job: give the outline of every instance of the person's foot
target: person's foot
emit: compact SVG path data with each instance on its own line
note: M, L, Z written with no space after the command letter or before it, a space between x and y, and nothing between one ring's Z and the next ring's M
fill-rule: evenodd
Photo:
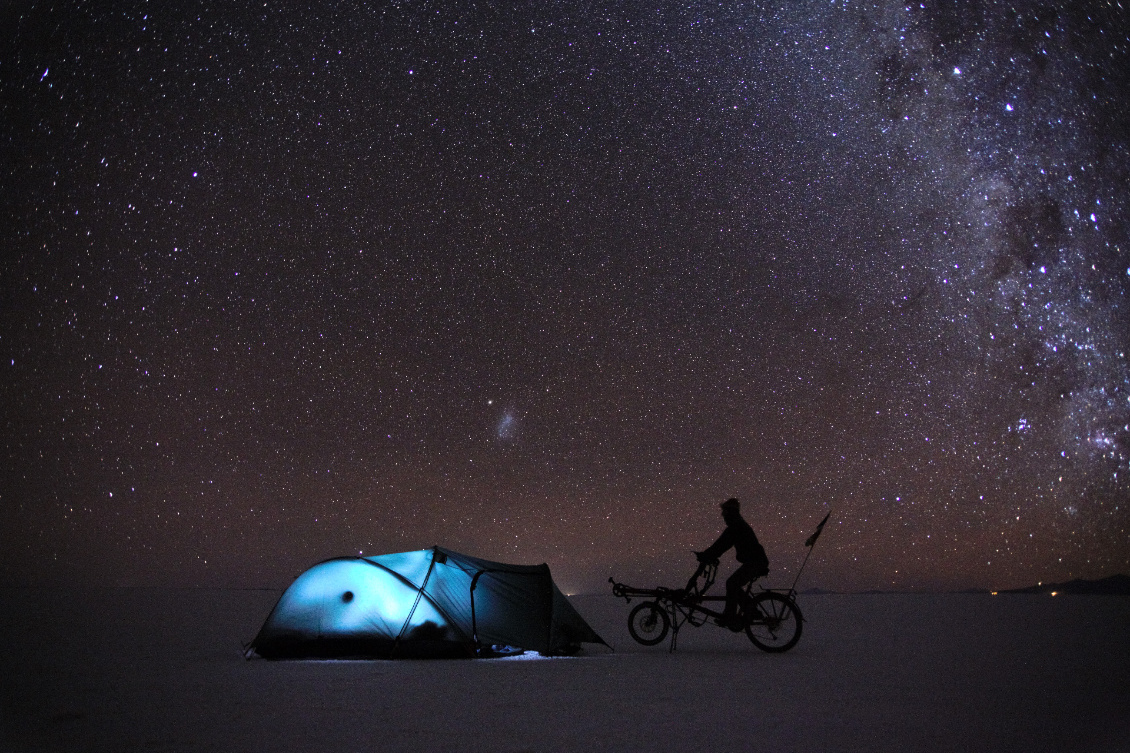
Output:
M737 617L723 616L715 620L716 624L733 632L739 632L745 628L741 620Z

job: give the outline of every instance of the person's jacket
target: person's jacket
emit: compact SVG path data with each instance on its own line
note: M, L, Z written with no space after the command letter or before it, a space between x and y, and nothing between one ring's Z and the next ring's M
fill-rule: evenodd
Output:
M727 522L727 526L714 544L701 553L701 559L706 560L717 559L732 547L735 549L736 560L744 564L749 563L760 564L762 568L767 570L768 562L766 554L750 525L738 515Z

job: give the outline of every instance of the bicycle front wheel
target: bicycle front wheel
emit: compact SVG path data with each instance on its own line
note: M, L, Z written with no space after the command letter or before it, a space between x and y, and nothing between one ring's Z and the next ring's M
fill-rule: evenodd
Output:
M766 592L756 597L751 606L753 610L752 618L746 628L747 637L761 650L773 653L785 652L795 646L801 636L803 619L800 611L794 601L778 593Z
M630 612L628 623L629 631L634 640L643 645L650 646L658 644L666 637L670 626L670 620L665 610L661 608L657 602L646 602L638 605Z

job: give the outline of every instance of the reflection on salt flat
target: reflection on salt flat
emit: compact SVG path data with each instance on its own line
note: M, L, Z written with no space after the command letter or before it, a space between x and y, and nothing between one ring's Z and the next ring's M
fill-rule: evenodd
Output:
M515 654L508 656L495 658L491 661L523 661L546 660L568 660L576 657L564 656L546 656L534 651L527 651Z

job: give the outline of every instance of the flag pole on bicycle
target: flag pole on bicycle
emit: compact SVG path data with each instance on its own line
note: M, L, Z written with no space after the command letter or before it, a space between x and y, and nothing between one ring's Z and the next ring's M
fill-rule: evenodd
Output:
M807 563L813 548L830 516L830 510L818 525L815 531L805 542L805 546L808 547L808 552L794 580L794 582L790 588L790 592L795 591L795 587Z

